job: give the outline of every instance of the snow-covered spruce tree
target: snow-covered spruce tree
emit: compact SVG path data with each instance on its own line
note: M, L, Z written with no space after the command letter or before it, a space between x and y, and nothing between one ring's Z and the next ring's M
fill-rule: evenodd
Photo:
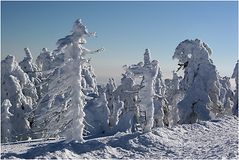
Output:
M180 120L179 123L193 123L197 121L197 119L202 120L208 120L213 118L222 111L222 106L219 100L220 91L219 77L215 67L210 57L212 53L211 49L209 48L207 44L197 39L195 40L186 40L180 43L176 48L173 57L179 60L179 69L182 68L184 69L184 77L181 82L183 89L185 93L183 100L178 103L179 115Z
M2 61L1 66L2 70L1 75L1 100L9 99L12 105L10 109L10 111L13 115L12 120L11 118L12 124L12 141L25 140L32 135L29 134L29 122L27 119L26 113L30 112L32 109L33 105L36 101L38 98L36 90L33 83L30 81L28 76L21 68L18 64L18 62L16 61L14 56L9 55L3 60Z
M137 100L137 94L139 90L139 86L134 84L136 83L134 81L131 77L127 77L124 73L121 79L121 84L117 87L113 93L113 107L111 112L110 125L111 127L115 127L117 131L126 132L134 132L138 129L137 128L136 124L138 123L139 112L139 108ZM116 120L119 119L118 124L114 122L118 122ZM119 117L114 117L112 116L116 115ZM121 105L122 106L124 107L122 109ZM116 126L113 125L116 124Z
M43 48L42 51L36 60L36 64L38 68L40 73L39 80L41 82L36 83L38 93L40 98L48 92L49 86L50 83L57 78L58 74L58 70L56 69L60 68L61 65L64 64L64 53L60 52L54 52L48 51L48 49L47 48ZM45 95L43 99L41 99L41 103L38 106L38 108L40 108L48 106L49 99L50 97ZM63 95L57 95L54 101L56 102L54 103L62 103L62 96L65 96ZM37 114L41 114L39 113L36 113L40 111L38 110L34 112ZM45 113L41 113L42 114L44 114Z
M105 89L105 88L98 87L99 91L99 96L89 101L85 107L85 115L86 113L85 122L86 126L85 127L88 132L89 132L88 135L91 136L98 136L106 134L109 130L109 123L110 111L108 107L108 103L106 98Z
M25 73L27 73L31 81L33 82L35 81L31 79L35 79L39 77L41 73L40 71L39 73L39 70L37 66L33 61L33 58L31 53L29 49L30 48L24 48L25 53L26 57L24 57L24 58L20 63L19 61L19 65Z
M102 51L102 48L95 51L91 51L83 47L86 42L85 37L95 36L95 33L88 32L87 28L82 23L80 19L75 21L73 28L73 33L57 41L58 48L54 51L57 52L64 53L64 63L60 64L59 66L54 68L53 77L55 78L49 81L49 86L48 91L42 99L46 96L50 97L49 98L48 109L46 114L37 116L36 121L44 121L44 128L46 131L48 136L61 135L65 136L67 141L74 141L83 142L84 120L85 113L84 112L85 101L86 97L83 92L82 81L82 69L89 64L87 64L87 60L88 61L85 57L86 54L91 54ZM64 100L61 106L54 104L55 98L57 95L64 95Z
M220 94L219 99L221 103L222 103L224 107L223 109L224 109L222 114L225 115L232 115L232 109L234 105L234 94L231 88L230 79L230 77L228 77L224 76L226 77L221 77L219 78L220 86Z
M154 83L155 96L154 97L154 126L157 127L163 127L164 125L168 126L169 124L168 115L169 117L169 109L168 102L165 96L166 86L165 86L163 78L162 73L160 70L160 68L159 66L156 79Z
M24 57L24 58L20 63L19 61L19 65L24 72L29 76L29 78L35 86L38 86L41 82L41 75L42 75L39 69L35 63L33 62L33 58L31 53L29 49L30 48L24 48L25 53L26 57ZM36 87L38 97L41 97L41 87ZM36 104L37 99L35 98L37 97L32 97L34 101L34 104Z
M13 117L12 112L11 114L9 110L12 105L10 101L7 99L6 99L2 102L1 111L1 141L2 143L11 142L12 140L12 129L11 118Z
M111 113L113 109L113 100L114 102L113 94L114 90L115 92L116 86L116 85L113 78L110 78L107 84L106 85L106 96L108 103L108 107L110 110Z
M36 64L40 71L47 71L51 69L53 69L53 64L54 58L52 52L48 51L48 49L47 48L43 48L41 53L40 54L37 58L36 60Z
M163 78L162 73L160 69L160 66L158 72L155 82L155 86L154 84L155 88L154 86L155 90L155 92L156 94L164 96L165 94L166 88Z
M172 126L176 125L179 120L178 109L177 104L183 99L184 95L183 91L182 91L180 86L180 82L182 78L180 75L179 77L175 71L173 71L173 75L172 79L165 79L166 90L165 95L166 98L169 106L169 113L170 113L168 118L169 120L169 125Z
M8 76L11 75L17 77L19 80L19 82L22 87L28 83L30 81L28 76L27 75L21 68L18 64L18 63L13 55L8 55L5 59L1 61L1 70L2 68L1 74L2 80L4 80L4 76Z
M171 103L173 100L173 94L174 96L176 91L177 92L180 88L180 80L183 78L179 76L178 75L175 71L173 71L173 75L172 79L165 79L166 91L165 93L166 97L166 98L170 104L171 104Z
M154 124L154 103L155 89L154 91L155 85L155 81L158 73L159 65L157 60L150 61L150 54L148 49L146 49L144 56L144 63L139 63L135 65L132 65L127 68L127 76L138 77L142 76L141 87L141 88L138 93L139 101L139 109L141 113L144 113L145 118L145 122L142 126L143 130L143 132L149 132L153 126ZM161 114L163 114L163 111L161 111Z
M124 108L124 102L119 100L121 99L119 97L114 101L113 102L112 108L113 107L110 115L109 122L110 127L114 126L118 126L117 125L119 121L119 117L121 113L123 108Z
M97 84L96 80L96 76L94 72L93 68L89 62L89 60L88 60L83 67L82 71L81 75L82 73L82 85L84 89L84 94L88 95L91 94L98 94Z
M94 98L88 101L84 108L84 111L86 115L85 118L85 130L88 132L84 134L91 137L96 137L104 135L109 133L110 129L109 123L110 111L108 107L108 102L106 98L106 91L105 93L106 88L100 85L97 86L98 94L99 95L91 95L91 97L95 97Z
M236 64L231 78L235 78L236 87L234 101L234 105L232 110L233 114L238 116L238 60Z

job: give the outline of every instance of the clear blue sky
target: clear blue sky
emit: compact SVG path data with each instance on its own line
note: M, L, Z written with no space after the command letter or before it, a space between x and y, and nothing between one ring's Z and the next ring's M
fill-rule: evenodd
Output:
M70 33L73 23L77 18L81 18L90 31L94 31L98 33L98 38L89 38L87 46L90 49L105 48L105 52L99 55L92 55L92 62L100 82L108 76L112 76L119 80L121 76L123 65L137 63L142 60L145 48L149 48L153 59L159 60L161 69L164 77L171 77L171 72L177 68L177 60L172 60L173 53L178 43L186 39L193 39L198 38L204 41L212 48L213 52L212 58L220 74L229 76L231 75L238 56L238 19L237 15L238 9L237 2L164 2L159 2L1 2L2 12L2 45L1 54L3 59L8 54L14 54L20 61L24 56L23 47L29 47L35 58L44 46L50 50L56 49L55 42L59 39Z

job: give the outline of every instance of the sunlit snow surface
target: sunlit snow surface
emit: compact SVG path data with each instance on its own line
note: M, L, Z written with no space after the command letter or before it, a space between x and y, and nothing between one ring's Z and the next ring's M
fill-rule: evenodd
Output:
M37 140L26 142L21 142L10 144L3 144L1 147L1 158L12 158L10 159L18 158L27 159L44 158L42 159L57 158L61 159L64 158L88 158L92 159L101 158L131 158L146 159L144 158L181 159L189 158L198 159L238 159L238 117L233 117L229 116L216 120L198 122L194 124L189 124L177 125L172 128L155 128L150 132L144 134L136 132L132 134L118 133L114 136L91 139L82 144L72 142L67 144L62 140L50 140L46 141L42 140Z

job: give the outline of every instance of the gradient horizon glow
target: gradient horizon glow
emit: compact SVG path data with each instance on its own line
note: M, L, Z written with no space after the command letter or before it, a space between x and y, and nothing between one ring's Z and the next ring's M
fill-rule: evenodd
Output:
M81 18L83 22L87 27L89 31L97 32L98 38L89 38L86 47L93 50L99 48L104 47L106 51L97 55L92 55L92 63L99 82L105 82L108 78L114 77L118 82L123 72L122 66L125 64L134 64L143 61L143 54L146 48L150 49L152 59L159 60L161 70L165 79L171 77L172 71L177 69L177 60L172 60L172 56L177 45L182 41L186 39L194 39L198 38L208 44L213 51L212 58L221 76L231 76L238 57L238 8L237 1L227 2L166 2L162 1L152 2L88 2L43 2L1 2L2 12L1 20L2 30L1 58L3 59L9 54L15 55L19 63L25 55L23 48L29 47L35 59L40 52L45 47L52 51L56 48L56 41L61 38L70 33L73 23L76 19Z

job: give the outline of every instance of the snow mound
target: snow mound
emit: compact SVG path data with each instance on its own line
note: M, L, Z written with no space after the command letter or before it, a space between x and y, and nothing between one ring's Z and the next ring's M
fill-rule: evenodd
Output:
M150 132L144 134L136 132L131 134L119 133L113 136L98 138L89 140L84 143L74 143L76 142L66 143L62 140L50 140L46 141L42 140L27 141L9 144L4 144L0 147L2 151L1 156L2 159L12 158L10 159L51 159L55 158L59 159L90 158L88 159L113 158L130 158L145 159L149 158L158 159L158 158L165 159L218 159L238 159L238 117L228 116L220 119L208 121L201 121L194 124L189 124L177 125L172 128L155 128Z

